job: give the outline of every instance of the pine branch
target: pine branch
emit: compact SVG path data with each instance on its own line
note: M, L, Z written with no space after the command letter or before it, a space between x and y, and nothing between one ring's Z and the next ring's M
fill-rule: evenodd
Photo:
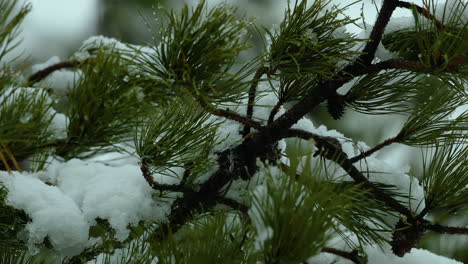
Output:
M216 198L217 202L227 206L235 210L237 210L241 212L245 215L246 215L249 209L246 205L240 203L232 199L227 198L219 196L219 197Z
M250 128L254 128L258 130L262 130L262 125L258 122L249 118L236 113L228 110L218 109L210 109L209 112L214 115L226 118L227 119L233 120L238 122Z
M266 68L264 67L260 67L256 72L252 81L248 94L248 102L246 116L248 119L252 119L254 103L256 95L256 90L260 79L262 75L266 73ZM244 129L243 134L246 135L250 133L250 126L245 125Z
M427 225L424 227L428 230L430 230L438 233L456 235L468 235L468 227L451 227L445 226L438 224L429 224L431 225Z
M327 247L326 247L322 249L322 252L333 254L344 258L349 260L353 262L354 263L359 264L363 263L360 258L358 251L354 250L350 252L345 251L343 250Z
M68 68L74 68L81 65L87 61L87 60L83 61L79 61L73 60L75 61L68 61L57 63L35 73L28 78L28 85L32 87L35 83L39 82L47 77L47 76L56 71Z
M274 120L274 118L278 112L280 108L284 103L284 102L285 101L280 99L275 105L272 109L269 116L268 120L268 124L271 124Z
M169 191L187 193L191 193L195 192L195 191L181 184L176 185L162 184L154 182L153 183L151 187L155 190L160 191Z
M404 8L412 10L416 10L419 14L429 19L430 20L434 21L435 24L438 29L444 29L445 27L445 25L439 20L426 8L420 6L416 4L407 2L405 1L398 1L397 3L397 7Z
M358 155L350 159L351 163L354 163L362 159L370 156L377 151L385 147L394 143L398 143L399 142L399 138L397 137L393 137L387 139L381 143L366 151L361 153Z
M155 182L150 169L149 166L150 166L148 158L143 158L140 167L143 176L147 182L154 190L161 191L169 191L187 193L191 193L195 192L194 190L190 188L185 186L185 184L189 175L189 170L187 169L185 170L182 181L178 184L174 185L167 184L163 184Z
M362 55L358 57L355 61L346 67L329 80L319 83L318 87L308 94L274 122L267 126L266 129L270 134L273 134L273 138L277 139L281 137L281 132L290 127L306 114L314 109L318 105L328 99L336 96L336 90L353 78L355 73L360 74L366 73L369 69L364 66L369 66L375 56L375 53L380 42L383 36L384 31L394 10L396 9L398 0L385 0L380 11L368 41L366 45L362 51Z
M397 6L399 1L395 0L384 0L378 16L375 23L370 35L367 43L363 50L363 54L359 58L357 61L358 64L369 65L372 61L374 59L375 53L380 42L383 36L384 31L387 25L390 20L390 18Z
M347 154L341 149L341 145L337 144L337 140L329 137L325 137L297 129L290 129L288 132L288 137L298 137L307 140L313 138L317 143L319 150L317 153L322 156L335 162L350 175L356 183L364 185L363 187L371 190L375 197L377 199L383 202L392 209L409 218L412 218L412 214L410 210L401 204L396 200L382 191L372 183L368 181L366 177L356 168L347 156Z
M248 117L239 114L229 110L218 109L207 102L200 96L195 95L196 100L199 105L206 111L216 116L223 117L227 119L233 120L238 122L246 126L246 127L250 127L254 128L258 130L262 129L262 125L258 122Z

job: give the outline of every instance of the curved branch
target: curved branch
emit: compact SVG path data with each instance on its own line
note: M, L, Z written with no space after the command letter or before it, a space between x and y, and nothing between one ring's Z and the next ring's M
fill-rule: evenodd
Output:
M67 68L73 68L79 66L85 62L86 62L86 60L82 62L80 61L68 61L57 63L35 73L28 78L28 85L31 86L38 82L39 82L47 77L47 76L56 71Z
M416 4L407 2L405 1L398 1L397 6L397 7L409 9L413 9L423 16L435 22L437 28L440 29L444 29L445 27L445 25L439 20L426 8L420 6Z
M256 89L258 85L260 79L262 75L266 72L266 68L264 67L260 67L256 72L252 81L248 94L248 101L247 110L246 114L247 118L252 119L254 103L256 95ZM244 129L243 134L246 135L250 133L250 126L245 126Z
M274 120L274 118L278 112L280 108L284 103L284 101L283 100L279 100L272 109L269 116L268 120L268 124L271 124Z
M341 149L341 145L337 146L335 141L330 140L330 137L321 136L298 129L289 129L289 136L299 137L303 139L308 139L313 138L317 142L317 146L319 149L318 153L324 157L333 161L339 165L344 170L348 173L348 174L356 183L361 184L366 188L370 189L375 198L383 202L388 206L397 212L410 218L413 218L411 211L395 199L383 192L365 177L353 164L347 156L347 154Z

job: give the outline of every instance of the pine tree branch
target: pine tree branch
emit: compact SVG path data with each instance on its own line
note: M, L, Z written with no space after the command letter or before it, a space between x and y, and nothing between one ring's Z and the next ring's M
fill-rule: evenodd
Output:
M219 196L216 199L218 203L225 205L235 210L237 210L244 214L244 215L248 213L249 208L243 204L240 203L232 199L227 198Z
M154 182L153 183L151 186L154 190L161 191L169 191L187 193L191 193L195 192L194 190L185 186L181 184L174 185L166 184L162 184Z
M154 183L154 178L149 167L149 159L145 158L143 158L141 162L140 168L140 172L141 170L143 176L149 185L152 187Z
M252 119L228 110L218 109L211 109L210 113L214 115L226 118L232 120L236 121L244 125L246 126L244 127L254 128L258 130L262 130L262 126L259 122L252 120Z
M327 253L333 254L344 258L349 260L353 262L354 263L359 264L363 263L360 260L358 251L354 250L350 252L338 249L328 247L324 247L323 249L322 247L322 252Z
M377 151L385 147L394 143L398 143L399 142L399 138L397 137L393 137L387 139L381 143L366 151L361 153L358 155L350 159L351 163L354 163L364 158L368 157Z
M438 224L432 224L428 225L425 225L425 227L428 231L429 230L439 233L455 235L468 235L468 227L451 227L445 226Z
M237 166L232 166L232 157L239 156L232 152L235 151L239 151L240 145L233 150L229 149L219 154L218 161L220 168L205 182L201 185L198 191L189 193L184 193L184 196L176 200L173 205L173 209L168 217L168 221L160 226L153 235L151 239L160 240L165 238L169 232L173 233L180 229L186 222L192 219L193 215L209 211L216 205L217 201L219 201L222 189L241 174L241 171L244 171L245 166L241 164L237 164ZM243 161L238 159L238 163ZM228 200L221 200L225 202ZM244 210L246 208L239 208Z
M358 64L369 65L375 57L375 53L380 42L383 36L384 31L387 25L388 24L393 13L396 8L399 1L395 0L384 0L375 23L372 30L367 43L363 50L363 54L358 58L357 62Z
M412 214L410 210L398 202L397 200L383 192L365 177L353 164L341 148L341 144L337 146L336 139L333 140L329 137L325 137L297 129L290 129L288 132L288 137L298 137L307 140L312 138L316 141L316 145L319 149L318 154L337 163L340 167L346 171L351 178L357 183L363 185L363 187L371 190L375 198L383 202L392 209L409 218L412 218Z
M205 101L205 99L200 96L196 95L194 95L199 105L206 111L216 116L223 117L227 119L233 120L238 122L248 127L251 127L261 131L262 127L262 126L259 122L255 121L248 117L244 116L241 115L232 111L228 110L219 109L213 106L209 103Z
M35 73L28 78L28 85L31 86L38 82L39 82L44 79L53 72L67 68L73 68L81 65L87 61L88 60L82 61L84 62L73 60L75 61L68 61L57 63Z
M415 10L420 14L430 20L434 21L435 24L438 29L444 29L445 27L445 25L439 20L426 8L420 6L416 4L407 2L405 1L398 1L397 6L397 7L404 8L412 10Z
M271 124L274 120L274 118L278 112L280 108L284 103L284 102L285 101L280 99L275 105L272 109L269 116L268 120L268 124Z
M316 106L332 97L336 96L336 90L353 78L354 78L353 73L360 73L362 74L366 72L366 66L369 66L374 58L378 46L383 36L384 30L388 23L393 12L397 6L397 0L384 0L383 4L373 28L367 43L362 51L362 55L358 57L355 61L336 74L332 80L319 82L318 87L308 94L274 122L266 127L266 133L272 134L269 137L273 140L279 140L283 132L294 124L307 113L313 110Z
M248 94L248 102L246 116L248 119L252 119L254 103L256 95L256 90L260 79L262 75L266 73L266 68L262 66L262 67L257 70L252 81ZM246 135L250 133L250 126L245 125L247 126L244 127L243 135Z
M449 60L447 68L452 70L450 71L456 71L459 67L467 64L468 62L468 53L464 53L454 58L450 61Z

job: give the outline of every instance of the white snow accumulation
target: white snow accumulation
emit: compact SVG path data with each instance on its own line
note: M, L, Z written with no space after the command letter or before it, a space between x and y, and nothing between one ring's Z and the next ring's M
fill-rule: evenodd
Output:
M167 208L158 204L152 197L152 190L142 176L138 166L134 165L126 165L119 167L112 167L101 164L74 159L64 163L54 163L45 171L37 173L21 173L14 172L11 176L6 172L0 172L0 180L8 190L7 203L16 208L24 210L32 220L26 227L26 236L30 246L43 242L43 239L47 236L56 250L65 256L78 254L84 249L89 240L88 233L90 226L94 225L97 218L108 220L109 224L116 232L116 239L123 240L129 236L128 224L136 224L140 221L157 221L164 218Z

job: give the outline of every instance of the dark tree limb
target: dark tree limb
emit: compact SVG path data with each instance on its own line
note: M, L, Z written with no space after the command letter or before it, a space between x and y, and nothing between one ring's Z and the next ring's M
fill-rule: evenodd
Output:
M370 65L375 56L375 53L381 40L383 36L384 31L393 13L396 8L399 1L395 0L384 0L375 23L372 30L368 41L366 45L362 51L364 53L358 58L357 63L365 65Z
M31 86L38 82L39 82L47 77L47 76L56 71L68 68L72 68L77 67L83 64L86 60L82 62L78 61L74 60L76 61L68 61L57 63L35 73L28 78L28 85Z
M251 127L259 130L263 127L262 126L259 122L255 121L250 118L246 116L243 116L239 114L229 110L218 109L212 105L203 98L201 96L193 94L195 95L196 100L201 107L206 111L216 116L223 117L227 119L233 120L238 122L248 127Z
M281 132L289 128L306 114L314 109L318 105L328 99L336 96L336 90L353 78L353 74L366 72L366 66L369 66L374 58L378 46L382 39L385 28L387 25L394 10L396 9L398 1L396 0L384 0L383 4L373 28L368 41L362 51L362 55L357 58L354 63L349 65L335 75L336 78L331 78L334 80L325 81L321 82L316 89L307 95L290 109L271 124L267 126L266 130L273 134L272 139L276 140L281 138Z
M268 120L268 124L271 124L274 120L274 118L278 112L280 108L284 103L284 101L283 100L279 100L272 109L269 116Z
M370 189L375 198L385 203L389 207L401 214L409 218L413 218L411 211L391 196L389 196L383 192L363 175L353 164L341 148L341 146L337 146L336 138L334 142L330 137L325 137L310 133L306 131L295 129L290 129L288 135L302 138L303 139L308 139L313 138L317 142L317 146L319 149L319 154L324 157L333 161L346 171L351 178L358 184L362 184L364 188Z
M439 233L445 234L458 235L468 235L468 227L451 227L445 226L438 224L430 224L425 226L426 229L432 231Z
M245 205L238 202L232 199L227 198L219 196L216 200L217 200L218 203L225 205L235 210L237 210L243 213L243 214L247 214L249 208Z
M242 124L246 127L249 127L250 132L250 128L254 128L258 130L262 129L262 125L259 122L255 121L248 117L244 116L241 115L231 111L219 109L213 109L210 113L217 116L224 117L224 118L236 121Z
M324 247L323 249L322 247L322 252L336 255L344 258L349 260L353 262L354 263L359 264L363 263L360 260L358 251L355 250L350 252L338 249L328 247Z
M350 159L351 162L354 163L362 159L370 156L377 151L385 147L394 143L398 143L399 142L399 138L397 137L393 137L387 139L381 143L368 150L363 152L356 156Z
M425 17L430 20L434 21L435 24L438 29L444 29L445 27L445 25L439 20L426 8L420 6L416 4L404 1L398 1L397 6L397 7L409 9L413 10L414 9L415 10L421 15Z
M260 67L256 72L252 81L248 94L248 100L246 116L248 119L252 119L254 103L256 95L256 90L261 77L266 71L265 72L265 67ZM244 136L250 133L250 126L245 126L244 129L243 134Z

